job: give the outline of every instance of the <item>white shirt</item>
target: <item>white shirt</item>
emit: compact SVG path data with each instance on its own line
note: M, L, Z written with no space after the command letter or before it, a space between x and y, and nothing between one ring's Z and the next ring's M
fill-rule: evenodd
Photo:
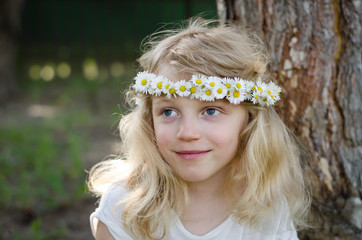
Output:
M206 234L201 236L190 233L183 225L179 218L177 216L175 223L171 226L164 240L220 240L224 239L229 240L297 240L298 238L293 226L286 214L282 214L284 211L279 211L281 214L270 219L265 219L265 229L269 229L263 233L257 232L251 229L247 224L241 225L230 216L215 228ZM108 228L113 237L117 240L137 240L125 231L121 218L122 214L122 208L115 206L123 198L126 193L126 189L121 185L115 184L108 188L108 189L102 197L98 208L91 214L90 219L91 227L94 237L98 220L103 222ZM275 226L272 230L269 226Z

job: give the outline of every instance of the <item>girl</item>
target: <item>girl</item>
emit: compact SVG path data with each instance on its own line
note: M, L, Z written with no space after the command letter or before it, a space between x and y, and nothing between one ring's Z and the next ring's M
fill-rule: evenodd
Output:
M212 22L197 19L190 20L187 27L177 31L164 31L149 41L148 49L138 60L144 72L138 73L133 89L129 94L131 103L135 103L131 112L122 118L120 125L123 158L99 163L90 171L89 184L90 190L102 197L99 206L91 216L91 228L96 239L208 239L297 239L296 228L306 226L305 218L309 205L309 199L306 193L300 161L300 152L294 139L272 107L279 99L280 87L271 82L266 67L268 62L263 43L256 35L230 23L217 26Z

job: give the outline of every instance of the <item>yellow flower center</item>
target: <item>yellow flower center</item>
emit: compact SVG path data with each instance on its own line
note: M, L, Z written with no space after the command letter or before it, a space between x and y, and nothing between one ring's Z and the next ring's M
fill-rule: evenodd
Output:
M170 94L174 94L175 93L175 89L173 88L172 87L169 91Z
M256 90L256 87L254 86L251 88L254 90Z
M239 90L241 88L241 84L239 83L237 83L236 86Z
M170 86L170 84L167 84L165 88L168 90Z
M233 97L238 98L240 96L240 92L236 91L233 93Z
M158 82L160 83L157 83L157 88L162 89L162 82Z
M277 92L277 96L278 95L281 93Z
M230 83L226 83L225 85L228 89L229 87L230 89L231 85Z
M273 98L271 99L274 99L274 95L270 96Z
M258 87L258 90L261 92L263 92L263 89L260 87Z
M214 87L215 85L214 81L213 83L212 81L210 84L211 87Z
M195 84L201 84L203 82L199 79L198 78L195 82L197 83Z
M254 95L256 96L253 98L258 99L258 95Z
M142 85L146 85L147 84L147 80L145 79L144 78L141 82Z
M180 86L180 91L184 92L186 89L186 87L184 86Z
M220 94L224 91L220 88L218 88L217 91L218 94Z
M191 87L190 92L192 93L196 93L196 89L197 91L196 87Z
M267 94L268 92L269 96L271 94L271 90L268 90Z
M205 92L207 96L210 96L211 95L211 91L209 90L208 90Z

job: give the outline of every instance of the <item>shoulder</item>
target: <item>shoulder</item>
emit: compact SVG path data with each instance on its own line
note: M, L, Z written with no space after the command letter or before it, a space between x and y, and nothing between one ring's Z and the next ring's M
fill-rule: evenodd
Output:
M289 209L287 201L282 197L277 201L275 202L274 207L269 207L271 208L265 210L262 215L256 221L252 222L246 219L241 220L235 216L233 219L241 225L242 231L243 239L267 239L282 240L286 239L291 240L297 240L298 238L295 228L289 213Z
M265 217L261 222L262 231L267 235L272 235L275 239L282 240L286 239L291 240L296 240L298 239L296 231L292 220L290 216L288 204L285 198L281 198L279 202L272 211L268 212Z
M118 184L113 184L109 186L102 196L98 208L90 215L90 222L92 230L93 235L96 236L98 221L100 221L107 227L109 231L115 239L132 239L126 231L122 223L122 215L123 207L118 203L123 200L127 191L125 185L120 183L116 183Z
M110 205L114 206L115 205L124 198L127 192L127 190L124 183L116 183L109 185L104 193L101 198L99 205L99 207L109 207Z

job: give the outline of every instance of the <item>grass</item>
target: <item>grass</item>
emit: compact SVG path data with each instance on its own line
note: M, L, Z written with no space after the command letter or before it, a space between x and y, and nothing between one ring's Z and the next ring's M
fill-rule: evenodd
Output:
M24 102L24 109L19 111L10 109L2 115L6 117L0 121L0 214L7 209L18 209L18 211L33 212L34 216L26 227L26 231L16 233L9 239L67 239L67 229L62 226L55 226L45 231L44 226L49 224L42 219L46 214L68 206L87 197L85 182L86 177L84 153L89 150L90 144L94 140L88 130L103 126L111 127L116 120L111 118L113 113L122 111L117 104L121 104L121 90L127 85L127 81L134 72L130 72L119 79L114 79L107 82L89 81L81 77L72 77L66 80L56 80L49 82L23 80L21 87L21 98L20 102ZM25 106L50 106L55 112L48 116L30 116L25 111ZM0 239L2 236L3 226L0 225Z
M84 182L85 176L83 168L83 161L81 157L83 139L72 132L66 130L57 126L53 126L45 123L37 125L27 125L20 127L16 126L0 127L0 143L1 149L0 162L2 162L2 167L0 170L1 182L5 183L0 186L0 204L1 208L10 207L32 209L40 213L53 208L59 205L68 204L75 198L80 197L84 194ZM73 184L66 184L71 181Z

